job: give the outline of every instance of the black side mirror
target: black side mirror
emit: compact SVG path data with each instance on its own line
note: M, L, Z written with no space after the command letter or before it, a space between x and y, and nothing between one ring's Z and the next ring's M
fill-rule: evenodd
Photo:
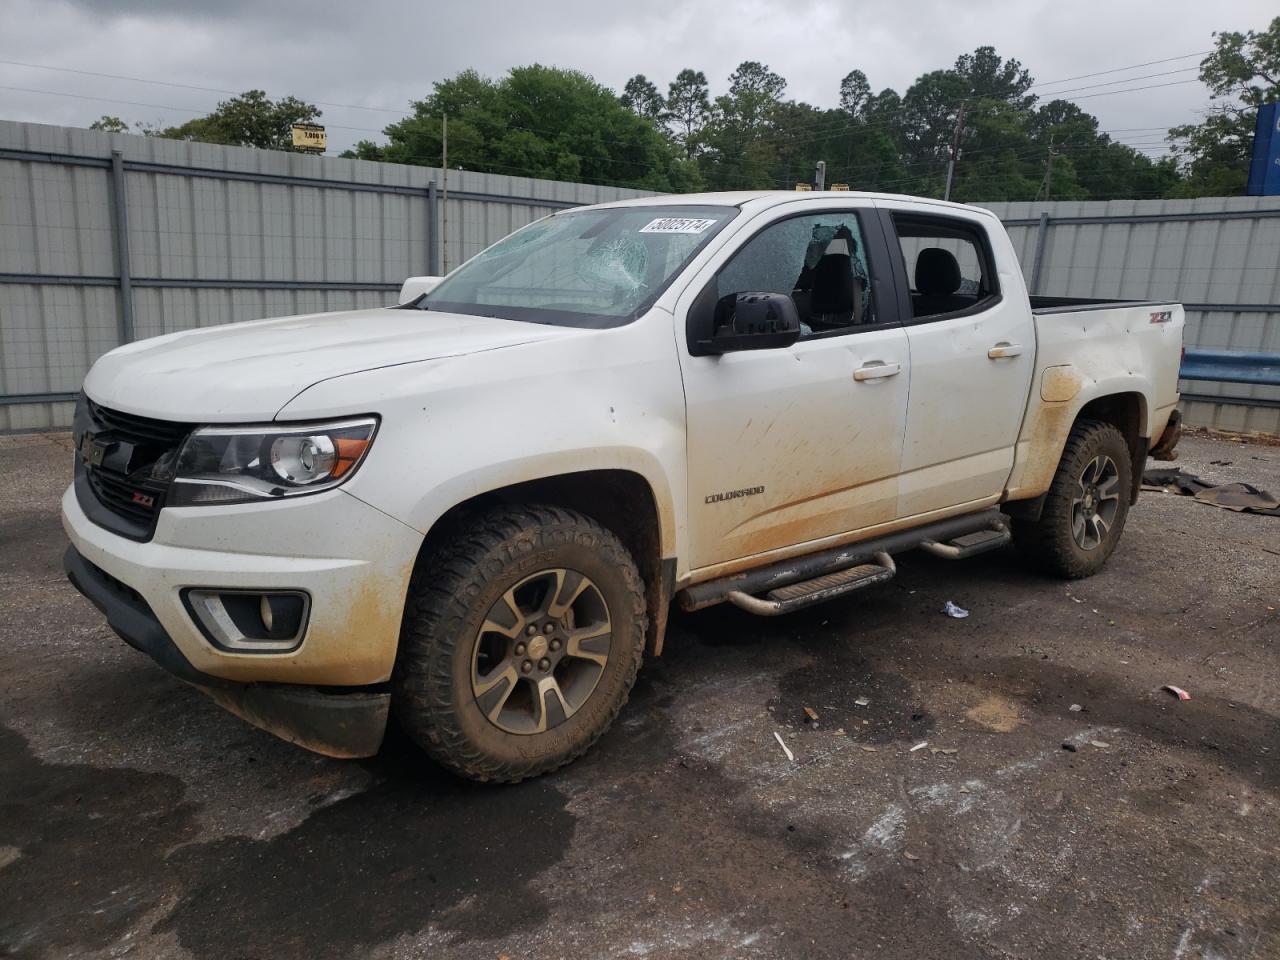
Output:
M799 313L793 299L785 294L770 292L743 292L724 296L716 302L711 339L700 342L701 352L717 354L740 350L777 348L789 346L800 337Z

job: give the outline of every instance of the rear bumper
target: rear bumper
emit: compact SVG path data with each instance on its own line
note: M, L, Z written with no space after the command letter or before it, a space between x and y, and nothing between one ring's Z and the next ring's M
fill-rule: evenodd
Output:
M381 745L389 712L390 692L377 688L350 690L266 683L240 683L203 673L191 664L140 594L90 562L72 544L64 554L64 567L71 583L105 615L109 626L129 645L151 657L173 675L197 687L229 711L276 736L319 753L337 757L361 757L374 755Z
M1177 459L1176 447L1180 439L1182 430L1182 418L1181 411L1175 408L1171 413L1166 426L1160 437L1149 451L1149 456L1153 459L1161 461L1173 461Z

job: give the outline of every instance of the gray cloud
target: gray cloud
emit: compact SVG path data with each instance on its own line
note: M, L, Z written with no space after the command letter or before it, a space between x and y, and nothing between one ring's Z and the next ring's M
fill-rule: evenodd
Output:
M1245 0L1225 6L1186 0L1134 5L1105 0L968 0L845 0L742 0L732 5L708 0L652 0L644 4L605 4L583 0L470 3L326 0L174 0L6 0L0 58L238 91L255 87L312 100L401 109L430 91L432 82L471 66L491 76L532 61L583 70L616 89L639 71L663 87L685 65L703 69L718 92L737 62L761 59L788 79L788 96L823 105L835 104L841 77L857 66L875 87L903 90L919 73L949 65L957 55L988 43L1006 57L1018 57L1041 82L1209 49L1212 31L1262 27L1274 13L1273 2ZM0 117L82 126L105 112L133 120L174 123L209 110L221 94L0 65L0 85L127 101L144 106L0 89ZM1198 82L1078 101L1123 139L1141 143L1160 140L1160 132L1131 130L1186 122L1207 104L1207 93ZM377 132L397 114L326 106L323 115L337 148ZM1044 88L1043 94L1143 73L1194 66L1195 59ZM1195 77L1190 72L1141 82L1160 83Z

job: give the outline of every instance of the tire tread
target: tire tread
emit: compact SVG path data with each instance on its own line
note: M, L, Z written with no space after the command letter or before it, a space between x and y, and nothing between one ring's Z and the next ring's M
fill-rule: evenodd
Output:
M393 708L404 730L431 758L462 776L484 782L515 782L552 771L580 757L605 733L627 700L642 659L647 615L643 584L630 554L613 533L585 515L562 507L545 505L505 505L473 516L466 526L421 556L410 582L396 666L392 678ZM599 551L624 574L632 609L615 612L615 621L629 619L640 627L632 631L635 649L619 653L629 657L622 692L599 723L564 751L518 763L492 758L464 734L451 693L453 660L457 644L471 641L465 622L475 612L472 605L493 579L498 578L523 554L555 542L571 542Z
M1102 447L1115 442L1126 453L1119 468L1129 465L1128 445L1120 431L1110 423L1083 418L1073 425L1038 521L1015 520L1013 524L1014 542L1020 553L1041 570L1066 579L1080 579L1096 573L1106 561L1122 533L1128 510L1127 489L1122 490L1121 512L1115 525L1115 537L1111 544L1096 555L1079 551L1071 535L1071 492L1077 476L1087 461L1100 452ZM1121 481L1125 479L1125 470L1121 469Z

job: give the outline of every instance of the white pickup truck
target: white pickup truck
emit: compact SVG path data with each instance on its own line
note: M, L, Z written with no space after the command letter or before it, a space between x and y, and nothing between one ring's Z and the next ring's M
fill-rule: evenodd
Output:
M67 574L125 640L249 721L298 744L335 756L367 756L379 748L390 710L427 753L463 776L510 782L551 770L580 755L605 731L625 701L644 654L659 655L671 602L693 611L723 601L764 616L783 613L892 578L897 555L916 548L956 560L1012 542L1047 573L1076 578L1098 572L1117 544L1147 456L1174 457L1183 312L1179 304L1029 300L1013 246L995 215L973 207L884 194L748 192L647 198L569 210L530 224L441 278L410 279L396 307L265 320L183 332L126 345L100 358L87 376L75 420L75 480L63 499Z

